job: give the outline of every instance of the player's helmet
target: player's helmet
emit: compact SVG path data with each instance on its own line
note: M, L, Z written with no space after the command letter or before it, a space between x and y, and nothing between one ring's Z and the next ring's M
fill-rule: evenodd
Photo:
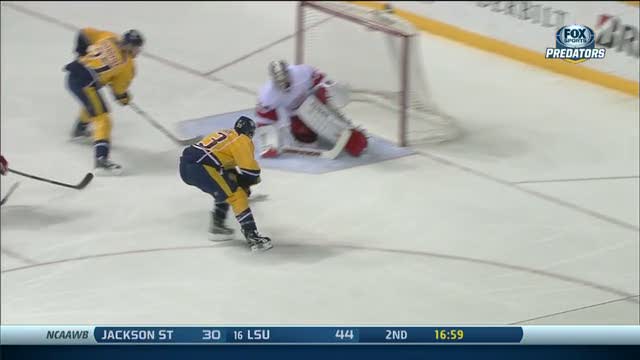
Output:
M254 134L256 129L256 125L254 121L250 118L245 116L241 116L236 122L234 126L234 130L238 133L240 134L244 134L252 138Z
M133 29L128 31L123 35L122 45L130 45L134 47L142 47L144 44L144 39L141 33L137 30Z
M287 91L291 85L289 71L287 62L283 60L273 61L269 64L269 73L271 78L273 82L279 89L283 91Z

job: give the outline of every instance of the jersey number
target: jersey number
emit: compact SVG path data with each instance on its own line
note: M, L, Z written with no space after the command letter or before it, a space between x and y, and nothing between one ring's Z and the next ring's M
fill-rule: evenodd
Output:
M208 149L210 149L226 139L227 135L221 132L220 132L215 135L210 137L206 142L202 140L199 144L199 145Z
M109 43L105 41L102 41L92 45L88 49L87 56L98 60L102 63L102 67L94 70L99 73L106 71L121 64L118 57L115 53L113 46Z

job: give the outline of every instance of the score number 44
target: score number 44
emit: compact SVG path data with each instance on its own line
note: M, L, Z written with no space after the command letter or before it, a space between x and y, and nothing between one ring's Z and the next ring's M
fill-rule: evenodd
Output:
M335 338L341 340L354 340L354 333L353 329L337 329L335 334Z

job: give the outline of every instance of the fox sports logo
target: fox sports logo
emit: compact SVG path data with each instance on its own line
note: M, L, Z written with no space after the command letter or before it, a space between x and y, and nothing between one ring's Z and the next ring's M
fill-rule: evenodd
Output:
M590 59L603 59L606 52L605 48L599 49L595 49L595 34L593 30L587 26L575 24L565 26L559 29L556 33L556 48L547 48L545 56L548 59L561 59L573 63L580 63Z
M593 48L595 41L595 34L590 28L582 25L569 25L563 27L557 31L556 35L557 47L572 48Z

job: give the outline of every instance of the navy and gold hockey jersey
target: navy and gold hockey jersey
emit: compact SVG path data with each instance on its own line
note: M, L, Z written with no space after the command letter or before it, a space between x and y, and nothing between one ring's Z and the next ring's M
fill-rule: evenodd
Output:
M187 147L183 152L182 157L184 161L210 166L220 170L228 170L239 168L239 175L246 178L252 178L258 181L260 174L260 167L255 158L254 153L254 145L251 138L244 134L240 134L232 129L228 129L215 132L204 137L199 143Z
M128 56L122 51L118 45L119 36L111 32L98 30L93 28L86 28L81 30L79 37L79 43L77 49L80 55L77 60L67 66L67 69L72 72L82 72L82 68L86 69L91 77L86 79L95 82L95 87L100 88L107 85L111 87L116 97L126 92L132 81L135 75L135 70L134 59Z

